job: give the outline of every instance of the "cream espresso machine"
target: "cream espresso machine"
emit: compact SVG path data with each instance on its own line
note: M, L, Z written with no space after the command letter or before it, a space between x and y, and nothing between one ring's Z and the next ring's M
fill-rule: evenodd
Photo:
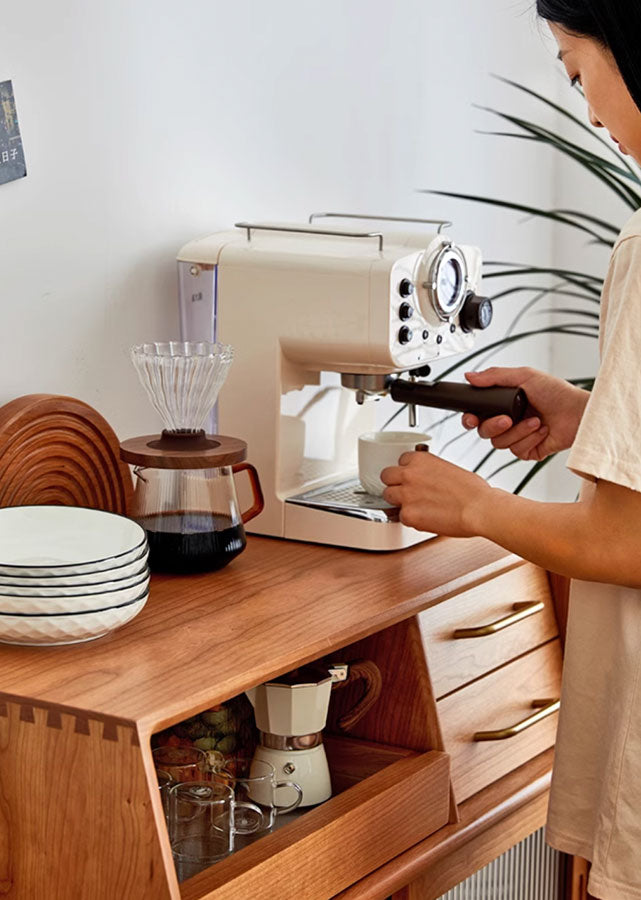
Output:
M397 509L361 490L357 474L357 436L376 429L375 404L369 401L387 395L410 406L410 424L415 404L492 415L506 412L519 420L528 402L522 392L503 389L480 390L464 385L427 384L416 379L428 375L431 361L472 350L475 331L488 327L492 317L491 301L479 295L482 261L479 249L454 243L443 230L449 222L326 213L311 216L307 225L238 222L236 228L187 243L178 254L182 340L219 340L234 347L234 361L214 415L213 430L237 436L248 443L250 459L259 471L265 500L264 511L250 523L252 533L378 551L402 549L431 537L399 523ZM359 220L357 227L327 227L327 219ZM372 220L386 225L384 231L362 227ZM403 222L414 230L394 230Z

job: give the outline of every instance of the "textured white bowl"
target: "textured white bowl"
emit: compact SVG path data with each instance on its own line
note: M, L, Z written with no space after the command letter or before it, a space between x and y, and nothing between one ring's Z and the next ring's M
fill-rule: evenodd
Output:
M101 571L134 561L146 545L145 531L134 521L118 514L80 507L48 506L25 506L0 508L0 575L31 575L39 577L51 575L76 574Z
M27 575L9 575L3 574L0 566L0 590L5 586L30 588L49 587L56 587L65 588L69 587L94 586L98 587L106 582L118 582L123 584L145 570L147 566L149 553L148 546L146 545L134 560L123 565L117 565L107 569L77 574L73 574Z
M8 615L0 613L0 643L9 644L50 646L88 641L102 636L126 624L141 612L148 598L146 593L131 602L119 607L70 615Z
M51 587L43 581L41 585L28 584L28 586L8 584L0 577L0 599L20 597L32 598L41 597L78 597L103 594L108 595L113 592L126 591L137 585L141 585L150 572L146 564L135 574L129 578L119 581L104 580L103 582L95 584L81 584L61 583L54 582ZM142 586L137 592L142 592ZM133 599L134 594L127 599Z
M150 578L149 569L139 577L136 583L126 588L92 594L83 594L76 596L19 596L4 594L0 594L0 614L23 615L36 615L40 614L53 615L84 613L119 607L139 598L143 592L148 592Z

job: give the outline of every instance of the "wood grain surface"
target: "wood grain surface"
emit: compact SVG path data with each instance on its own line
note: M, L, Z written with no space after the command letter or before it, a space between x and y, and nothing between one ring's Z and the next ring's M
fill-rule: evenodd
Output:
M49 504L90 507L125 514L129 510L132 493L132 481L128 466L119 460L119 441L107 421L92 407L75 398L45 394L33 394L16 399L0 408L0 507Z
M432 871L440 893L443 882L449 885L445 890L469 876L479 867L486 864L545 823L554 751L548 750L502 778L459 806L460 822L448 825L339 894L334 900L384 900L398 891L397 900L406 900L403 889L414 882L429 885ZM435 896L429 888L424 898L414 892L411 900L425 900ZM451 873L442 881L444 870Z
M519 565L522 561L483 539L439 539L399 553L376 554L249 536L247 550L225 569L213 574L186 576L153 576L149 601L140 615L122 629L93 642L65 647L39 648L1 646L2 688L8 693L134 721L147 736L298 665L316 659L415 614L419 610Z
M432 864L424 875L392 895L391 900L436 900L535 832L545 825L549 798L546 792L535 798L525 806L501 819L501 821Z
M559 632L556 620L546 573L534 565L527 564L423 612L418 616L435 693L439 698L482 676L530 650L556 637ZM546 604L543 610L494 634L470 638L454 638L455 629L477 627L501 619L513 613L513 604L521 602Z
M163 813L155 784L147 776L135 726L49 708L0 699L0 896L18 900L127 898L131 900L169 900L178 891L168 846L162 847L156 826ZM170 872L169 883L164 865Z
M188 440L184 441L184 447L167 449L163 444L161 435L156 434L130 438L120 444L120 458L131 465L164 469L204 469L230 466L246 459L247 443L239 439L220 435L207 435L206 439L213 445L207 449L195 450L190 447ZM178 438L178 444L183 442ZM171 445L170 441L164 442Z
M348 661L355 658L362 658L373 661L379 668L382 678L382 690L378 701L350 730L350 735L372 741L410 748L419 751L443 749L443 742L421 636L416 617L412 617L345 648L341 657ZM343 714L358 698L359 684L355 683L340 691L332 691L327 727L330 732L339 732L338 722ZM332 658L326 657L328 664Z
M456 801L460 803L510 771L554 745L558 720L558 712L514 737L502 740L479 742L473 740L474 732L508 728L536 712L531 705L533 700L560 697L562 661L559 640L554 640L446 697L437 703L444 740L444 749L451 755L452 779Z
M331 776L332 794L335 795L360 782L400 759L416 755L413 751L404 748L324 734L323 740Z

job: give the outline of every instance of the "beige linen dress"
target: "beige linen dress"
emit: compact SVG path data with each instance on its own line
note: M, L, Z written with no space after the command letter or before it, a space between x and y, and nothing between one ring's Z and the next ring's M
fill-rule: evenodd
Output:
M564 668L561 711L547 829L547 840L554 848L592 860L589 890L594 896L608 900L641 900L641 590L603 584L574 581L572 586ZM586 497L600 478L641 492L641 210L632 217L617 240L602 297L600 347L602 364L567 465L585 479L581 497Z

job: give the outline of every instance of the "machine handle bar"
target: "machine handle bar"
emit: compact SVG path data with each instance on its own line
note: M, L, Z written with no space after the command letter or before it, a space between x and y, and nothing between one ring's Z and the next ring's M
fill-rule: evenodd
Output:
M251 232L255 230L310 235L331 236L362 239L377 238L379 246L379 252L382 252L384 247L384 236L382 232L356 232L314 228L302 226L284 225L275 225L241 222L237 222L234 227L247 230L247 239L251 242Z
M438 233L440 234L444 228L452 227L452 221L441 219L431 219L408 217L389 216L385 215L380 216L350 213L326 212L321 213L314 213L310 215L308 220L311 225L316 218L340 218L401 223L406 223L430 225L439 225Z

